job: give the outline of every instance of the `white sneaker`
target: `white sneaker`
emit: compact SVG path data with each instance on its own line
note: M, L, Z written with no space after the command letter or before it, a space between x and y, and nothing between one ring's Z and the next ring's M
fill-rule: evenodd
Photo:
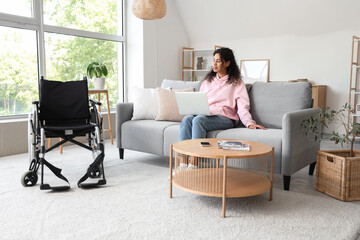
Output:
M178 167L174 170L173 170L172 174L174 177L175 173L177 174L181 172L186 171L188 167L188 165L184 163L180 163ZM170 178L171 177L168 177L168 181Z
M178 167L176 168L175 172L178 173L183 172L181 171L186 171L188 167L188 165L184 163L180 163Z
M189 164L186 170L189 171L187 170L191 170L198 169L198 166L191 164Z

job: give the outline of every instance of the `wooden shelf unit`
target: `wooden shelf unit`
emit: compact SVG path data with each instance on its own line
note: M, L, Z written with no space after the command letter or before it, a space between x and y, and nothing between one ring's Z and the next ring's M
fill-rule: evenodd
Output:
M208 69L195 69L195 53L198 52L204 52L211 55L213 52L214 51L219 48L222 48L222 46L215 45L214 48L215 49L196 49L188 47L183 47L182 50L182 80L185 81L187 81L183 78L185 78L184 73L187 72L191 72L191 81L194 81L195 79L195 72L207 72L210 70ZM190 60L190 66L186 66L186 61L185 63L186 56L184 56L188 53L192 54L191 55Z
M351 108L348 112L348 124L349 126L351 120L354 124L355 123L357 119L358 116L359 118L359 113L356 112L356 105L359 104L358 97L360 93L360 87L358 82L360 75L360 37L354 36L352 38L352 46L351 63L350 76L349 97L349 101L348 103L350 104ZM347 130L347 135L349 135L349 130Z
M313 85L312 88L312 94L313 104L313 108L319 107L323 109L324 111L326 108L326 96L327 86L325 85Z

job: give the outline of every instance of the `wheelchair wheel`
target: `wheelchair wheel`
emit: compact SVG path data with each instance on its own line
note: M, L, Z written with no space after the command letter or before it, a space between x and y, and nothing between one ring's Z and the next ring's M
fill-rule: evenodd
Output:
M95 166L91 172L90 173L89 177L92 178L100 178L102 175L102 170L100 166Z
M38 180L38 176L36 172L32 171L28 170L30 171L25 172L22 177L21 180L21 184L25 187L33 186L36 185L36 184Z

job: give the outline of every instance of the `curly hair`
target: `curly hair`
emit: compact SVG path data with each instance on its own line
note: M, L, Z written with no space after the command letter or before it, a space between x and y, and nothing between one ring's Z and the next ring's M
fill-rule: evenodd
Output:
M228 48L219 48L214 51L213 56L214 56L219 53L222 62L223 64L226 62L230 61L230 65L226 68L228 76L229 76L227 82L227 83L232 84L237 84L241 82L241 80L240 71L238 66L236 63L235 57L232 50ZM213 71L213 69L211 69L211 71L206 75L205 80L209 81L210 82L212 81L213 77L215 77L217 73Z

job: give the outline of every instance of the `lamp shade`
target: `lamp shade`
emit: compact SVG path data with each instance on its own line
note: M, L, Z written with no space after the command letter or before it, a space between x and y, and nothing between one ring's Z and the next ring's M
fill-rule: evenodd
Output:
M165 16L166 14L166 4L165 0L133 0L132 5L132 10L134 15L139 18L146 20L150 20L159 19Z

